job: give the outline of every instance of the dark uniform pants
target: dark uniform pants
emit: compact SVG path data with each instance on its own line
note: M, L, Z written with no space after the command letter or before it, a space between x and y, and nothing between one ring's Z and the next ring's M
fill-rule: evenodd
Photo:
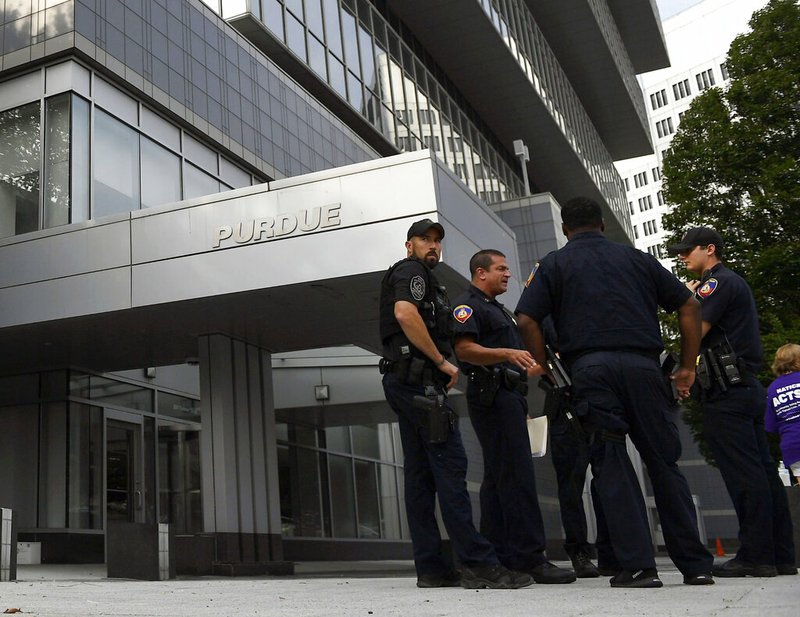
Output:
M757 564L795 564L793 530L786 493L778 475L776 465L770 454L764 427L766 391L754 376L748 376L744 385L731 387L727 392L703 402L704 433L732 500L740 526L739 534L740 546L737 557L746 562Z
M427 431L418 421L421 412L413 408L413 396L423 394L423 387L404 385L395 374L386 374L382 379L387 402L397 414L404 457L405 501L409 529L411 534L417 574L442 573L452 568L448 558L443 554L441 538L435 514L435 500L437 492L443 521L459 561L467 567L498 563L492 544L477 532L473 524L471 503L466 487L467 458L457 426L443 444L429 444Z
M591 546L587 539L587 525L583 499L583 492L590 454L588 444L584 436L579 435L564 416L560 416L550 421L550 444L551 458L557 479L560 514L565 536L564 549L570 557L581 551L591 554Z
M471 383L466 392L470 418L482 448L484 460L484 477L481 488L481 533L492 541L502 564L511 570L526 570L546 562L544 525L538 502L534 469L526 425L527 403L522 395L502 387L498 390L493 406L482 406L478 401L478 388Z
M685 576L711 572L713 558L699 538L695 511L688 484L677 465L681 447L675 416L677 412L669 403L667 385L656 360L633 352L591 352L579 357L572 366L572 376L575 395L588 403L588 420L599 429L605 429L618 435L629 434L647 468L651 482L668 552L672 560ZM591 449L591 458L596 487L606 519L610 539L619 564L625 570L637 570L655 567L653 547L648 525L644 500L624 442L601 437L599 431L594 437Z

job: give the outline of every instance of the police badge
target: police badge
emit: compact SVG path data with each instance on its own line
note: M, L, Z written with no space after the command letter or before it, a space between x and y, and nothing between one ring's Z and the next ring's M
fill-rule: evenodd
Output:
M426 286L423 276L417 275L410 280L409 289L412 296L415 300L420 301L424 298L426 290Z

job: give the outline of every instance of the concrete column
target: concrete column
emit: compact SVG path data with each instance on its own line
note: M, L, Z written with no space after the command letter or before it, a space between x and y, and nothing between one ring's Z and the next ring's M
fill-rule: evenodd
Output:
M219 334L200 336L199 344L202 421L201 444L201 461L203 481L203 508L205 533L214 533L217 541L217 560L223 564L275 564L273 571L285 569L282 549L277 454L270 354L263 349ZM219 574L256 573L252 568L220 570Z

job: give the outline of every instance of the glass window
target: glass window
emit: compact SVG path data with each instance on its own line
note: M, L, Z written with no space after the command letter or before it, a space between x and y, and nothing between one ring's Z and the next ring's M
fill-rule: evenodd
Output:
M378 469L381 522L381 537L388 539L400 539L400 528L401 524L400 513L400 504L396 478L395 467L390 465L379 464Z
M286 44L292 51L304 61L307 61L305 41L305 31L302 24L296 19L290 15L286 16Z
M339 23L339 6L337 0L322 0L326 33L325 40L331 52L341 58L342 54L341 29Z
M69 391L70 395L118 406L152 412L153 408L153 401L152 390L127 383L102 377L75 372L70 375Z
M264 13L263 20L269 30L273 32L282 42L284 39L283 15L282 8L278 1L279 0L263 0L263 9Z
M313 36L309 36L308 39L309 65L323 80L327 81L327 75L325 59L325 50L322 44Z
M379 539L381 535L381 526L375 463L355 459L354 464L356 483L356 493L358 512L358 537L366 539Z
M305 0L306 22L308 29L315 34L318 38L322 39L324 36L323 28L322 11L320 4L320 0Z
M149 207L181 200L181 182L180 161L179 157L149 139L141 137L141 177L142 192L141 199L142 207Z
M42 528L66 528L66 492L67 480L66 476L67 444L66 434L67 418L67 408L64 402L46 404L42 406L41 442L41 452L39 466L39 502L40 506L38 526Z
M28 528L36 526L36 507L37 503L36 480L36 472L38 465L38 448L39 414L38 405L0 407L0 434L5 435L3 447L0 447L0 503L7 507L13 506L15 523L16 528Z
M354 16L346 9L341 12L342 26L342 32L345 48L345 62L348 68L360 76L360 71L358 53L356 21Z
M159 414L198 422L200 421L200 401L177 395L165 392L159 392L157 396L157 408Z
M158 430L159 484L159 502L160 522L173 524L176 533L194 533L202 531L202 512L200 476L199 441L199 431L190 429L183 425L176 424L159 424Z
M44 215L44 227L47 228L70 223L70 217L70 95L67 93L48 99L45 104L45 146L44 169L45 176Z
M344 538L358 537L356 531L355 494L352 467L352 459L338 456L330 455L329 458L331 486L336 488L331 493L331 502L333 533L333 537Z
M344 67L341 62L331 55L329 55L330 84L333 88L342 98L346 98L345 73Z
M89 220L90 186L90 118L91 110L89 102L82 98L73 95L71 101L72 112L71 139L71 223Z
M103 408L74 403L70 403L68 415L67 503L68 527L72 529L101 529L103 518L101 509L103 484L103 473L98 473L103 467L102 457L103 449Z
M332 451L347 453L351 453L350 434L348 426L333 426L324 428L325 443L320 445Z
M184 199L192 198L210 194L218 193L220 189L219 181L191 164L185 162L184 169Z
M381 450L379 440L378 425L354 425L351 427L352 433L352 440L353 454L369 458L377 459L381 459Z
M136 210L140 208L139 137L138 133L102 111L96 109L95 113L93 182L94 190L94 208L92 218Z
M39 226L39 203L40 183L39 172L41 153L40 124L40 104L39 101L0 113L0 151L6 155L0 158L0 238L37 230Z

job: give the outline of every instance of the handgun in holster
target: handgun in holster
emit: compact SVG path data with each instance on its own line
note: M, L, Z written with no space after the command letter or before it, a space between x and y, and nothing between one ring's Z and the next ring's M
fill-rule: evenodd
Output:
M413 397L413 407L421 412L421 425L427 430L429 443L438 444L446 442L455 422L454 414L445 406L446 395L437 390L435 386L425 386L425 396L417 395Z
M574 412L571 396L572 382L566 367L550 346L545 345L547 367L550 372L550 377L542 377L539 381L539 388L545 391L545 401L544 414L553 419L563 414L569 423L578 434L582 436L586 434L580 419Z

